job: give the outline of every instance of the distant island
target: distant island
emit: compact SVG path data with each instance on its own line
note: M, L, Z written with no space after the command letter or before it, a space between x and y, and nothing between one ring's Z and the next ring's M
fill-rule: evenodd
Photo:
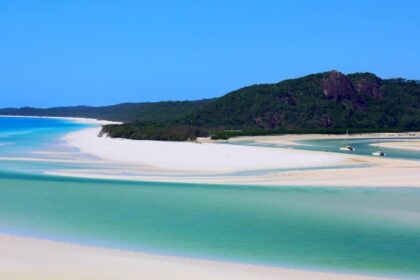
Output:
M395 79L382 79L371 73L358 73L345 75L337 71L330 71L272 84L258 84L242 88L218 98L193 101L170 101L150 103L126 103L112 106L96 107L83 106L40 109L27 107L0 109L0 115L79 117L93 118L124 122L123 124L103 126L102 132L114 137L144 140L165 140L178 141L193 140L199 137L211 137L215 139L226 139L233 136L294 133L343 133L347 130L352 133L359 132L383 132L416 131L420 130L420 82L415 80Z

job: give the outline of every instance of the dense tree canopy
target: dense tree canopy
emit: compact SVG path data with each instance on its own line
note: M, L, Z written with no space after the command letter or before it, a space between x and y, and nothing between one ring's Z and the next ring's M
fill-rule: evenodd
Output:
M29 108L0 110L0 114L37 115L91 117L112 120L125 121L125 124L104 126L103 132L107 133L112 137L121 137L134 139L181 140L194 139L199 136L212 136L216 138L226 138L237 135L252 135L286 133L341 133L347 130L354 132L385 131L399 131L420 130L420 82L401 79L382 79L371 73L358 73L346 75L336 71L322 73L309 75L301 78L287 80L273 84L262 84L250 86L234 91L216 99L177 102L133 103L104 107L69 107L45 109L35 109Z

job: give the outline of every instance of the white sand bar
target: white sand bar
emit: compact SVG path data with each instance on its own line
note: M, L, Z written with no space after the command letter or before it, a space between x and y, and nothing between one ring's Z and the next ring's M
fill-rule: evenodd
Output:
M418 140L411 141L391 142L385 142L377 144L372 144L372 146L387 148L399 149L415 151L420 151L420 139L416 139Z
M90 128L69 134L65 138L68 144L79 148L82 152L96 156L102 159L115 161L123 163L134 163L143 166L147 166L164 170L187 171L220 172L228 172L248 170L289 168L306 167L334 164L344 160L340 156L328 154L321 154L313 152L236 145L226 144L182 142L148 141L139 141L123 139L112 139L108 137L97 137L100 128Z
M89 169L51 170L46 174L79 177L155 181L201 183L231 184L273 185L278 186L324 186L357 187L420 187L420 161L385 158L347 154L328 153L320 151L307 151L295 150L286 148L299 140L318 139L331 139L343 137L339 135L294 135L243 137L229 140L230 144L218 144L206 139L200 139L203 144L180 142L142 141L97 137L100 127L83 130L69 134L65 138L67 144L77 148L83 153L95 156L99 162L105 162L112 167L105 170L93 168ZM419 137L420 133L416 132L409 133L392 133L352 135L348 138L358 138L375 137L382 138ZM231 143L244 140L260 143L279 145L275 148L235 145ZM306 167L324 167L328 165L328 169L306 170L299 168ZM241 174L229 174L236 171L251 171L247 175ZM256 170L268 170L264 173L255 173ZM329 169L339 165L340 169ZM294 170L280 170L289 168Z
M175 257L161 256L101 248L82 246L68 243L4 235L0 235L0 279L15 280L105 280L136 280L140 279L153 280L243 280L319 279L331 280L362 279L381 279L379 278L362 276L279 268L239 264Z

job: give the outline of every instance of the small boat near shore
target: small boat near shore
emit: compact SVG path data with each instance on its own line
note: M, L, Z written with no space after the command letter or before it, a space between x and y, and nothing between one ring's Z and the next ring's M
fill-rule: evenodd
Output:
M349 151L349 152L357 150L352 146L350 145L345 143L345 140L343 140L343 145L338 149L341 151ZM346 132L346 137L348 137L349 136L348 129Z
M345 145L341 147L340 146L339 150L344 151L355 151L355 148L350 145Z
M378 141L376 145L377 149L374 153L373 151L372 154L373 156L382 157L386 156L386 153L379 149L378 144L379 144Z
M380 150L378 150L374 152L371 154L374 156L382 157L386 156L386 153Z

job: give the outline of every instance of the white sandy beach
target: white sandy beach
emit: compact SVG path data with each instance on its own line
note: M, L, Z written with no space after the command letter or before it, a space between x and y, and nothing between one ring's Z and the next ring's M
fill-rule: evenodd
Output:
M193 259L136 253L110 249L82 246L74 244L8 235L0 235L0 279L15 280L29 279L34 280L115 280L136 280L140 279L157 280L171 279L176 280L196 279L205 280L257 280L322 279L326 280L377 279L381 278L362 276L310 271L259 266Z
M390 148L399 149L416 151L420 151L420 139L416 139L418 140L409 141L393 142L385 142L374 145L375 146L385 148Z
M107 137L97 137L100 128L90 128L69 134L64 139L70 145L79 148L82 152L93 155L105 160L110 160L122 163L130 163L162 170L192 172L229 172L249 170L284 168L291 168L332 165L344 160L336 155L320 154L311 152L270 148L208 143L180 142L148 141L136 141L124 139L114 139Z
M61 170L49 171L48 174L82 177L155 181L202 183L214 183L292 186L330 186L353 187L420 187L420 161L414 161L371 157L356 155L295 150L286 148L297 140L310 139L330 139L340 137L333 135L290 135L235 138L228 142L233 142L247 140L278 145L285 148L272 148L215 143L201 138L202 144L182 142L138 141L123 139L113 139L106 137L97 137L100 128L90 128L66 135L64 139L68 145L78 148L81 152L97 157L99 161L111 164L115 168L110 168L105 171L100 169L82 170ZM405 134L388 133L350 136L359 138L370 137L376 137L387 138L418 135L414 133ZM337 169L295 170L300 168L329 167L343 166ZM230 174L230 172L245 172L249 174ZM269 170L266 172L258 172L258 170ZM278 170L288 168L293 170Z
M67 146L77 148L81 153L93 156L86 163L106 163L108 168L77 169L49 171L49 174L68 176L139 180L202 183L226 183L230 184L324 186L388 186L392 187L401 186L420 187L420 163L413 161L377 158L321 152L303 151L284 148L269 148L216 143L204 139L202 143L138 141L98 137L100 126L67 134L64 139ZM163 256L84 246L68 243L5 235L0 235L0 279L16 280L25 279L37 280L68 279L105 279L174 279L243 280L258 279L381 279L372 277L295 269L269 267L175 257ZM288 136L251 137L252 141L287 146L301 139L310 139L314 136L298 135ZM80 157L71 158L71 152L49 151L35 151L34 155L44 155L48 158L35 158L41 161L62 162L80 161ZM274 169L336 166L343 165L349 167L341 169L278 171ZM32 161L34 158L28 157L9 160ZM230 172L251 172L251 175L235 174L226 174ZM253 171L267 169L273 171L252 174ZM96 124L103 124L103 122L92 121ZM245 140L242 138L231 141Z

